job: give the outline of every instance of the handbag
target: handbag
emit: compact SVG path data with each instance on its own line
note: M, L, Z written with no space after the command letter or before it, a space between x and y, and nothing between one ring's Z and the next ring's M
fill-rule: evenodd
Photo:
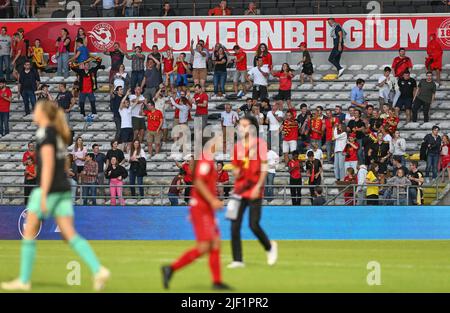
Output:
M238 215L239 208L241 203L241 196L234 194L232 194L229 199L227 206L227 211L226 209L225 217L230 220L236 220Z

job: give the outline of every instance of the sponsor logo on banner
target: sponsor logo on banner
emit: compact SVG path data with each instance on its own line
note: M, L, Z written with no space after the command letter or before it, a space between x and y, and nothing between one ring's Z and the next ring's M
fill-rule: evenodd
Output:
M24 236L24 231L26 223L27 213L28 215L28 209L24 209L26 210L23 210L19 217L18 224L18 230L23 239ZM34 238L38 237L42 229L42 221L40 221L39 229L35 237Z
M441 23L437 31L437 37L438 37L444 46L450 47L450 18L448 18Z
M111 25L107 23L99 23L94 26L91 31L88 32L88 35L92 43L97 49L102 50L108 49L112 47L115 41L116 37L115 31Z

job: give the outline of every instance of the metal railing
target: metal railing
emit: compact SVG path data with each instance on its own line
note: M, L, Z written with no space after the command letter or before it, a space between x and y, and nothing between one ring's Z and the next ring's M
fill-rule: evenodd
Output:
M313 194L317 186L322 188L322 195L325 200L325 205L365 205L373 202L382 205L414 205L411 195L418 189L426 186L396 186L384 184L359 185L355 184L346 185L338 184L331 185L265 185L265 199L267 203L288 205L288 202L297 199L301 202L304 199L310 200L306 203L303 201L302 205L311 204L315 197ZM181 188L179 195L176 197L180 200L188 200L190 196L185 196L184 192L186 188L193 188L193 185L135 185L125 184L120 187L122 191L123 200L137 200L131 204L146 205L159 205L168 204L169 200L169 187L175 187ZM111 199L110 193L106 192L111 186L107 184L90 184L86 185L78 184L72 184L71 189L74 200L77 204L81 204L101 199L104 205ZM26 202L26 197L23 193L26 187L31 189L36 186L24 184L9 184L7 185L0 185L0 205L10 204L14 199L19 199L18 204L22 204ZM379 196L377 200L366 196L367 187L379 187ZM232 193L233 185L219 185L218 189L224 189L224 195L222 199L227 200ZM290 191L295 189L300 192L300 196L294 197ZM86 196L87 188L92 188L94 193ZM128 193L133 187L135 191L134 197ZM338 189L338 194L332 194L332 189ZM120 199L116 196L116 203L120 206ZM143 195L140 195L140 188L143 188ZM301 191L305 189L308 190L306 194ZM273 189L273 194L269 193L271 188ZM274 200L283 200L280 202L274 202ZM183 205L188 201L182 201ZM147 199L153 202L144 201Z

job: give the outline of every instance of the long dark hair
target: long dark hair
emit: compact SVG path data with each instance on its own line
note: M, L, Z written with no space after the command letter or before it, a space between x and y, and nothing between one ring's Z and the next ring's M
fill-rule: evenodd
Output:
M142 147L141 146L141 142L137 139L135 140L134 140L131 146L130 152L130 156L132 156L136 150L136 155L137 154L139 156L141 152ZM137 142L139 143L139 147L136 149L135 149L134 145L136 141Z

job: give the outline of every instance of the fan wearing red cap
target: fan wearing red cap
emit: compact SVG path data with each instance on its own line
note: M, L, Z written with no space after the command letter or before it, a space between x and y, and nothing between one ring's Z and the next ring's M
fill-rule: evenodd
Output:
M298 64L298 65L303 64L300 78L301 80L301 84L303 84L306 75L309 79L311 84L313 84L313 79L312 74L314 73L313 66L311 59L310 53L305 42L303 42L298 46L303 53L302 58Z

